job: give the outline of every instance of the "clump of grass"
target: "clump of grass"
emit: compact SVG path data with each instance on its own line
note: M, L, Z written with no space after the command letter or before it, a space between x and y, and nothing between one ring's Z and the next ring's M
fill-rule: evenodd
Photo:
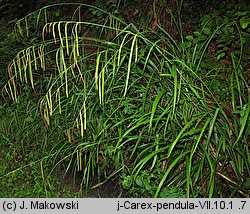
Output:
M123 20L92 6L91 8L103 14L104 22L93 23L80 18L75 20L75 14L88 5L78 4L71 21L50 21L46 14L50 7L45 7L18 21L17 25L19 33L29 35L30 29L43 27L42 34L43 40L36 45L28 47L19 53L9 66L10 79L3 89L14 101L22 91L21 82L28 84L36 91L36 76L41 77L40 71L49 76L43 84L39 108L47 130L58 126L65 136L65 143L55 146L52 151L55 163L67 162L65 173L71 169L82 172L82 184L88 189L92 178L96 177L99 185L114 176L120 176L123 181L123 187L136 192L136 186L145 188L143 194L158 197L179 196L196 197L223 197L226 189L227 196L249 196L249 190L245 187L249 177L249 115L250 105L247 85L242 75L241 61L236 59L231 53L232 68L229 87L226 93L233 109L218 98L219 94L212 90L204 77L203 65L206 61L207 50L218 33L229 21L218 26L204 39L196 40L192 37L187 37L189 41L178 42L159 25L159 32L139 31L133 24L126 24ZM88 35L89 29L99 32ZM145 178L145 171L154 176ZM215 68L209 71L211 75L216 72Z

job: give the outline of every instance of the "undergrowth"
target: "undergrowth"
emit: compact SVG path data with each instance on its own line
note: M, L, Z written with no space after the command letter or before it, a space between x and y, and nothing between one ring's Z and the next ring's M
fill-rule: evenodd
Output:
M0 104L0 148L1 152L0 158L1 162L0 167L0 197L74 197L72 191L68 191L56 175L59 175L58 171L51 174L50 159L45 157L51 155L46 152L46 147L47 141L53 138L54 141L59 139L58 135L58 139L47 132L40 117L37 106L37 103L31 100L27 89L27 93L25 96L19 97L16 103L5 102Z

